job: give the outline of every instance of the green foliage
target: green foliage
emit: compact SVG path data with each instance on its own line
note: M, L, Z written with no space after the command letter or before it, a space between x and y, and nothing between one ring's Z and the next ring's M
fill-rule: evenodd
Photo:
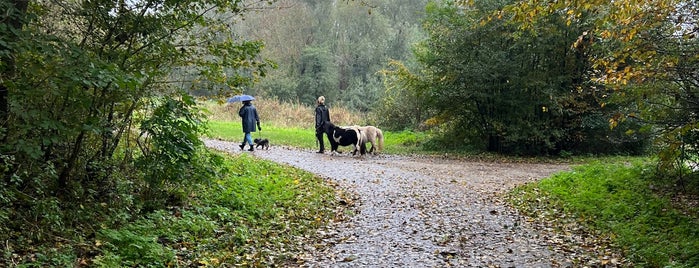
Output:
M160 104L156 105L151 116L142 122L140 126L141 132L138 143L143 156L139 159L141 167L148 171L146 178L152 186L158 185L166 180L181 181L188 177L192 174L183 174L182 170L196 156L197 150L202 144L199 137L204 131L203 115L197 112L192 98L185 95L181 101L167 98Z
M414 129L421 125L425 119L435 114L434 109L430 109L428 101L423 94L428 87L428 83L419 76L412 73L409 67L398 61L391 61L387 69L380 71L384 76L384 84L385 90L382 95L379 103L370 114L370 117L380 125L392 130Z
M607 77L599 77L609 87L615 90L611 101L623 105L626 109L611 120L613 125L630 120L639 120L651 126L644 129L655 136L660 161L659 165L663 170L681 169L687 160L698 157L696 133L699 129L697 110L699 105L696 101L699 86L696 82L696 73L699 68L699 59L694 55L699 47L699 40L696 36L696 31L686 25L696 25L699 12L699 5L692 1L658 1L653 3L653 11L649 12L635 5L626 3L617 6L598 20L606 22L622 20L616 23L607 23L596 28L595 32L601 40L595 47L599 55L595 63L600 71L607 73Z
M325 184L323 180L310 174L290 167L282 166L266 161L261 161L244 154L233 157L220 155L222 162L221 179L193 185L189 190L190 202L187 206L155 211L140 219L117 229L105 229L100 231L96 242L101 254L94 259L97 266L109 267L126 264L142 267L182 266L202 265L207 266L271 266L283 264L295 253L303 249L297 246L301 237L312 237L314 228L326 223L334 216L335 198L334 191Z
M386 73L388 90L383 100L385 107L381 110L400 119L394 121L437 130L447 140L455 141L460 148L481 148L493 152L530 155L557 155L561 152L600 153L623 151L642 152L645 136L637 135L631 139L620 135L611 136L608 128L592 128L582 123L599 115L610 117L619 107L604 106L599 95L605 94L605 90L595 90L597 84L590 80L589 45L582 44L572 49L570 45L578 39L577 33L583 31L584 25L570 23L556 16L545 17L535 24L537 31L521 31L522 24L516 19L497 13L512 1L470 1L462 6L458 4L463 2L442 1L429 3L426 8L427 14L423 25L428 38L413 49L419 65L411 69L397 62ZM604 144L604 146L587 146L590 144Z
M696 227L697 217L696 211L687 214L677 208L668 198L658 194L658 189L663 189L668 181L657 177L651 163L636 160L631 165L622 163L603 163L597 162L574 168L572 172L562 172L538 183L521 187L509 194L511 200L521 210L533 217L548 215L545 219L554 222L568 218L602 232L604 236L612 237L615 243L622 247L635 264L646 267L694 267L699 265L699 231Z
M410 45L421 37L420 22L425 4L428 0L404 0L398 1L388 0L367 4L362 1L299 1L289 7L281 2L277 3L280 8L246 16L245 21L235 29L243 36L254 36L264 40L266 49L261 55L272 60L279 66L257 84L247 89L249 93L277 98L283 101L311 102L321 94L334 103L341 103L352 110L371 111L379 104L378 94L382 89L380 78L376 73L390 60L405 60L411 58ZM311 65L324 66L324 75L316 76L308 72Z
M42 254L47 263L91 254L93 249L82 241L102 225L111 226L134 220L144 208L148 211L162 209L164 205L185 203L187 186L207 179L214 175L217 160L203 152L198 138L204 125L200 112L190 96L183 92L192 87L205 87L233 93L264 75L270 63L258 58L263 43L242 40L228 31L233 17L241 14L240 1L199 1L177 0L159 3L112 1L45 2L27 1L2 1L3 22L0 26L0 165L0 240L5 241L1 266L17 262L29 262ZM74 242L82 248L52 251L44 245L68 244ZM147 243L123 233L119 239L136 243ZM152 248L155 256L162 256L157 248ZM6 22L13 22L12 29L6 27Z
M591 92L603 90L601 105L615 104L620 107L609 118L610 127L618 127L629 121L636 121L632 124L643 124L640 128L628 129L629 132L640 132L655 138L659 167L665 170L680 169L691 159L698 156L696 134L699 127L697 115L697 92L696 73L699 68L699 61L696 56L699 40L696 36L696 28L688 25L696 25L699 12L697 1L665 0L647 2L632 0L618 1L559 1L552 3L541 1L530 3L515 3L493 14L491 18L501 14L512 14L515 21L520 24L520 32L535 33L540 32L542 23L555 16L570 25L578 24L582 27L576 32L577 38L570 46L574 49L588 49L589 59L592 69L588 80L600 85L583 90Z
M299 74L299 82L296 89L298 100L311 100L315 99L319 96L324 96L328 99L333 100L337 99L338 93L330 89L337 88L337 72L336 67L332 62L332 58L328 49L323 47L309 47L304 49L300 59Z
M125 265L128 266L151 267L163 267L167 266L174 261L174 252L158 243L157 238L140 232L136 233L128 230L115 231L111 230L103 230L99 239L105 240L104 249L108 253L104 256L98 257L95 264L100 267L113 267Z
M204 115L195 107L195 103L191 97L185 95L179 100L166 98L162 103L156 104L151 115L141 123L141 133L137 142L141 150L141 155L135 158L135 167L143 171L144 180L146 184L140 196L143 200L148 202L147 209L158 208L166 202L178 203L183 197L178 197L178 189L190 183L210 179L215 173L210 162L211 156L201 152L202 142L198 139L205 131Z

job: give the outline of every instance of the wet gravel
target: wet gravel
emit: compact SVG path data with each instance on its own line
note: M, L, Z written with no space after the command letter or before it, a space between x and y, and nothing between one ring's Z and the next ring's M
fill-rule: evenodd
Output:
M526 219L504 203L501 194L517 185L546 177L558 171L567 170L568 166L548 164L475 162L434 157L380 155L354 156L350 154L318 154L313 151L273 146L268 150L246 152L262 158L304 169L335 182L343 190L355 196L356 212L346 220L335 223L320 232L323 237L321 244L307 245L307 252L298 257L301 267L560 267L572 267L571 256L532 226ZM234 143L207 139L206 145L219 150L238 153L240 149Z

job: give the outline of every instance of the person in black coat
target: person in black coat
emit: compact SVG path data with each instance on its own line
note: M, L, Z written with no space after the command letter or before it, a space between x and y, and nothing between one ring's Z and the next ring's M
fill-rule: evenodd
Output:
M320 96L317 100L317 106L315 109L315 134L320 146L318 153L324 153L324 146L323 133L325 133L325 126L326 122L331 122L328 108L325 105L325 100L324 96ZM328 135L328 139L332 144L332 141Z
M250 133L256 131L254 126L257 126L257 130L261 130L259 117L256 109L251 103L251 101L243 101L243 105L239 111L239 115L242 120L242 129L245 134L243 142L240 146L241 150L244 150L245 145L246 141L250 147L248 151L254 151L253 142L252 138Z

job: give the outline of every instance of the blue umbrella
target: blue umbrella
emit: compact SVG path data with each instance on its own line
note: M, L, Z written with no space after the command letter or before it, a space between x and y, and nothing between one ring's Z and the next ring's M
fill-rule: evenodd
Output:
M230 103L237 102L250 101L255 99L255 98L249 95L237 95L227 99L227 102Z

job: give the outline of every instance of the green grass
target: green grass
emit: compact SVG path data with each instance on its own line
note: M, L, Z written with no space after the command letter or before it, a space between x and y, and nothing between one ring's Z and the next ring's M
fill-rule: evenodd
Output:
M233 156L222 156L225 168L220 179L192 187L189 205L150 213L138 220L118 229L106 228L99 231L95 244L102 252L95 259L95 266L110 267L136 266L143 267L179 267L202 266L214 267L227 266L259 267L280 266L302 251L303 238L313 237L315 229L327 223L335 215L334 209L338 204L334 190L321 179L309 173L293 168L258 159L245 154Z
M642 161L634 161L633 164L623 163L605 163L597 162L577 167L572 172L562 172L540 182L520 187L509 194L511 202L522 211L534 217L541 215L549 215L548 220L559 218L574 217L578 222L613 238L614 243L620 246L631 260L640 267L699 267L699 222L694 214L686 215L675 208L668 198L659 195L657 189L661 188L662 181L656 178L651 165Z
M315 144L315 135L313 130L294 127L277 127L265 124L261 124L262 130L250 134L255 138L266 138L270 140L272 146L277 145L292 146L302 148L318 148ZM220 139L229 141L242 142L244 135L240 122L222 121L209 121L209 127L210 131L208 135L209 138Z
M252 133L253 138L265 138L269 139L272 146L277 145L282 145L305 149L318 149L314 130L310 128L286 127L278 127L262 123L262 132ZM429 134L409 131L394 132L388 131L383 131L384 137L384 153L391 154L401 154L430 153L423 149L423 145L429 138ZM222 121L217 121L211 120L208 125L210 130L208 134L208 138L220 139L229 141L242 142L243 138L242 128L240 122ZM329 142L325 136L325 145L329 148Z

